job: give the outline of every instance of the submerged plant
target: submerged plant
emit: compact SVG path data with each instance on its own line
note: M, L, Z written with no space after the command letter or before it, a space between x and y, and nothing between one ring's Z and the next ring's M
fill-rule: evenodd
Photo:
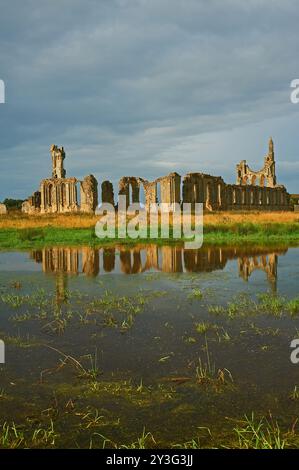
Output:
M200 322L195 324L195 328L197 332L197 333L201 334L205 334L206 333L210 330L211 330L215 329L215 325L213 325L207 322Z
M215 363L212 363L208 346L207 338L205 338L205 342L206 360L204 361L199 357L197 366L195 370L195 374L197 382L201 384L206 383L214 383L223 384L227 382L227 377L233 382L232 376L229 370L225 368L223 369L216 369Z
M195 289L194 288L190 294L189 294L188 298L193 299L202 299L203 295L203 293L199 290L201 289L196 288Z
M299 298L295 298L287 302L286 308L288 312L292 315L299 313Z

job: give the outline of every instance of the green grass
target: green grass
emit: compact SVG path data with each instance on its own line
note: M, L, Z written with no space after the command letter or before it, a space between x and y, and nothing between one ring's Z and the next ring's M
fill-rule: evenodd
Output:
M234 430L238 437L240 448L251 449L284 449L288 442L282 435L282 433L277 422L270 417L270 419L262 418L257 420L254 415L254 413L249 417L245 415L245 419L241 426L237 426Z
M278 318L288 315L295 318L299 313L299 298L287 299L285 297L272 293L262 293L257 295L257 299L253 300L246 296L241 295L234 298L232 302L229 302L225 305L209 305L208 308L209 313L216 315L225 315L229 318L232 319L254 315L258 315L262 313Z
M40 425L32 429L27 429L23 426L19 426L12 422L13 423L4 422L0 428L0 448L8 449L25 448L34 448L51 447L55 445L55 441L58 436L54 429L54 425L51 419L47 427Z
M132 245L137 242L148 243L154 242L159 244L184 242L184 239L176 240L172 238L164 239L138 239L134 240L127 238L115 240L116 239L105 239L101 240L96 237L93 228L60 228L48 226L41 228L9 229L0 229L0 249L18 249L41 248L47 246L60 245L83 246L98 246L113 245L115 242ZM204 242L214 244L231 244L257 243L264 245L279 243L287 245L299 243L299 223L285 223L281 224L277 223L266 224L250 223L236 223L232 224L204 225Z

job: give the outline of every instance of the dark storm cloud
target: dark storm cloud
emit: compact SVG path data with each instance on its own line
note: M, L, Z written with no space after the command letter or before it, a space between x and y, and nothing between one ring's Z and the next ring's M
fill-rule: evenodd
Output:
M35 189L39 180L50 172L49 147L52 142L65 146L68 158L66 162L68 173L79 177L92 172L100 179L109 177L116 181L122 174L135 174L152 178L175 169L181 173L193 170L222 174L229 181L234 180L234 164L242 158L247 158L253 166L261 164L269 135L273 134L282 161L278 164L280 180L296 192L294 170L298 175L297 158L299 147L296 129L299 108L289 102L289 82L299 75L299 67L296 46L298 39L298 8L295 1L257 0L242 1L232 0L90 0L22 1L1 1L0 22L0 78L6 82L6 104L0 106L1 199L7 195L25 197Z

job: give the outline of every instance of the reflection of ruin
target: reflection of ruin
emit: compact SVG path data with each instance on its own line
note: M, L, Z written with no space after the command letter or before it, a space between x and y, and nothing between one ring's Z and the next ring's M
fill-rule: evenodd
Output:
M59 306L64 302L67 300L67 278L66 274L62 272L58 272L57 274L56 272L56 304Z
M71 274L76 275L78 272L78 265L79 261L78 250L71 248L55 247L53 248L48 248L41 250L35 250L31 253L31 257L38 263L42 263L43 272L48 273L54 273L56 281L56 299L57 305L59 305L66 300L67 284L67 274Z
M99 271L99 252L98 250L94 250L87 248L83 248L80 250L82 254L82 272L88 276L92 276L93 277L98 275Z
M118 196L126 196L126 203L127 207L133 203L144 203L148 210L153 203L164 204L202 203L205 210L209 211L222 210L243 210L280 211L291 210L290 197L285 187L276 183L274 148L272 139L270 139L268 153L264 160L264 167L258 171L251 170L244 159L237 166L237 185L227 184L221 176L214 176L199 172L188 173L182 178L178 173L173 172L166 176L160 177L153 181L149 181L141 177L125 176L119 180L118 193L114 192L113 184L106 180L101 183L101 202L110 204L118 209ZM53 144L51 148L52 164L52 177L41 181L39 191L37 191L23 203L22 211L29 214L40 213L50 213L81 212L94 213L98 204L98 182L92 174L80 181L75 178L66 178L66 173L64 168L65 150Z
M277 277L277 271L278 257L276 253L272 253L267 255L264 254L259 256L243 257L238 258L239 268L239 273L242 278L247 281L253 272L257 270L261 270L265 272L268 280L272 288L272 290L276 291Z
M48 248L32 251L31 256L37 263L41 263L44 273L57 273L57 288L59 298L63 297L63 291L65 287L65 274L76 275L80 273L93 277L98 275L102 269L102 273L109 273L114 271L126 274L136 274L153 270L169 273L198 272L211 272L217 270L223 270L229 260L238 259L239 273L246 282L255 270L261 270L265 272L268 280L274 290L276 286L278 255L286 253L287 249L269 253L263 248L251 248L206 247L196 250L186 250L178 246L137 245L133 247L112 247L101 249L96 249L88 247L78 248L66 248L62 247Z
M78 270L78 264L79 260L78 255L78 250L71 248L66 248L60 247L58 248L47 248L42 250L42 256L43 272L62 272L70 274L77 274Z
M114 271L115 267L115 248L109 248L103 250L103 268L105 272L110 272Z

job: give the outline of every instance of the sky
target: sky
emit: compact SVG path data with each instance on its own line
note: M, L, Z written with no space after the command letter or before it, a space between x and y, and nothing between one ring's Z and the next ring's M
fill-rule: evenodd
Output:
M15 0L0 0L0 79L5 82L5 104L0 104L0 197L25 198L38 189L40 180L51 175L50 145L54 144L65 147L67 175L80 178L93 173L100 183L109 178L115 185L121 176L139 176L151 180L175 171L182 175L189 172L203 172L222 177L229 183L235 183L235 165L245 158L253 170L262 168L270 135L274 140L278 182L285 185L290 193L299 193L299 105L290 101L291 81L299 77L299 9L297 0Z

